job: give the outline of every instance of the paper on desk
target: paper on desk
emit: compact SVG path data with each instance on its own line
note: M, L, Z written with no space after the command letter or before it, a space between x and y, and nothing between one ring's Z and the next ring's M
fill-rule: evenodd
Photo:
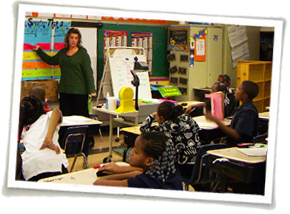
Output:
M266 156L267 152L267 148L237 148L238 151L249 156Z
M218 126L216 123L212 122L202 122L196 121L200 128L201 127L206 127L213 128L217 128Z
M62 123L66 124L70 124L74 123L74 124L78 123L82 123L87 122L92 120L89 118L84 117L80 116L64 116L63 119Z

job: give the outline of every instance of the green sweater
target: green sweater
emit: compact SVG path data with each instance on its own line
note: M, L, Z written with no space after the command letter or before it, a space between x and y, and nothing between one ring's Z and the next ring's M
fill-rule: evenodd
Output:
M62 49L53 57L48 56L40 47L37 51L37 53L43 61L51 65L59 65L61 70L61 77L58 89L58 93L81 94L88 94L96 92L94 85L93 71L92 71L90 58L85 48L81 47L76 53L71 56L67 56L66 53L67 49Z

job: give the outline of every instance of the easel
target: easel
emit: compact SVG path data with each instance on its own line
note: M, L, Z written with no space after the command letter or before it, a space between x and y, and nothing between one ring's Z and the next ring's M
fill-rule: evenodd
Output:
M113 96L118 97L119 95L114 93L114 90L112 80L112 69L110 65L110 59L115 58L125 59L128 57L126 56L131 56L133 59L135 55L143 61L147 59L146 55L145 54L144 48L138 47L109 47L107 53L106 60L100 85L97 97L96 104L97 106L100 102L101 99L101 103L105 103L104 102L108 92L110 96ZM117 136L116 140L118 143L119 139L119 127L117 127Z
M132 55L136 55L146 59L145 54L144 48L138 47L109 47L108 50L105 65L103 71L102 77L97 97L96 105L98 105L100 100L102 100L102 104L103 103L108 92L110 96L113 96L118 97L118 95L114 93L112 81L111 74L110 62L109 61L110 57L118 52L126 52ZM126 58L126 55L120 55L120 57Z

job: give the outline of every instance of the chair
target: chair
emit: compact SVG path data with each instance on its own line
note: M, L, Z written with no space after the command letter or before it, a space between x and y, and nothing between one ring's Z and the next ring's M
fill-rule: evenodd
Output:
M268 137L268 133L260 135L259 135L255 137L254 136L253 143L267 143L266 137L267 138Z
M74 155L74 159L70 172L73 170L77 157L81 155L83 156L85 164L85 167L88 168L88 164L86 155L83 152L83 148L86 141L86 139L88 131L88 126L72 126L74 127L69 127L65 132L63 140L64 142L64 148L66 155Z
M189 185L204 184L209 184L212 182L213 178L212 174L210 173L208 156L207 151L212 150L224 148L228 147L227 146L226 144L207 144L209 145L204 145L200 148L199 149L196 158L191 175L190 176L190 177L182 175L181 174L182 180L185 184L185 190L189 190Z

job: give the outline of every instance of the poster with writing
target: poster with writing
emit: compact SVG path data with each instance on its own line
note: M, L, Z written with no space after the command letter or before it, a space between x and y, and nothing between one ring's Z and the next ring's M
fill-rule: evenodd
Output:
M205 35L203 36L199 39L195 41L194 58L195 61L206 61L206 37Z
M38 44L42 50L47 54L51 56L55 55L60 49L64 47L64 37L70 26L70 22L64 22L42 21L34 21L31 19L27 20L29 21L25 21L24 36L23 52L22 73L22 80L32 80L43 79L60 78L60 70L59 66L51 66L41 60L34 50L31 50Z
M153 48L153 33L151 32L132 32L131 35L131 46L134 47L143 47L145 51L145 53L144 53L147 58L148 67L148 71L150 75L152 74L152 70Z
M127 47L127 42L128 32L126 31L120 31L104 30L103 35L104 40L103 41L103 64L104 66L106 61L107 56L107 52L109 47Z
M189 28L172 27L174 28L168 28L169 33L168 50L171 51L188 51L189 47Z

